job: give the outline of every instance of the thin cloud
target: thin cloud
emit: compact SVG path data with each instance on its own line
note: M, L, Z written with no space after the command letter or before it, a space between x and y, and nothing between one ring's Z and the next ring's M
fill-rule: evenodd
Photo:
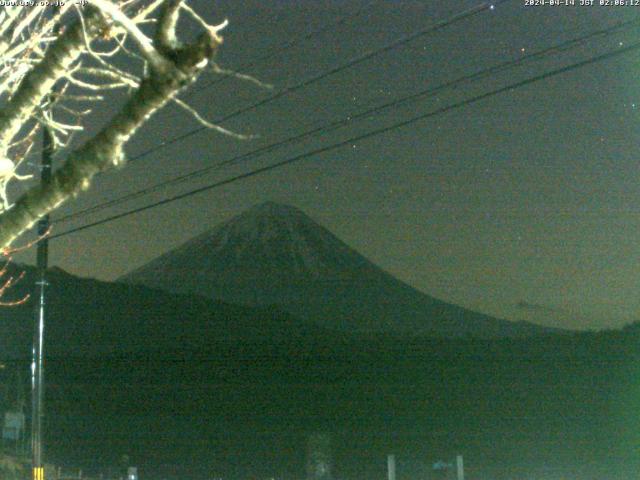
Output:
M553 307L545 305L527 302L527 301L522 300L517 302L515 306L520 310L531 312L540 313L570 314L571 313L561 308Z

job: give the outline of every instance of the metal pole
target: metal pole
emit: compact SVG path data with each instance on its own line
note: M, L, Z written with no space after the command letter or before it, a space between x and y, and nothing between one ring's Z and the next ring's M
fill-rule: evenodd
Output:
M44 386L44 338L46 314L46 292L47 286L46 273L48 265L48 239L43 237L37 246L37 272L38 302L36 310L32 357L32 420L31 424L32 442L32 456L33 480L44 480L43 446ZM46 126L43 130L43 148L41 162L41 183L46 184L50 182L51 176L51 167L54 144L52 133ZM48 232L50 225L50 215L46 215L39 220L37 230L38 236L42 237Z
M456 464L457 480L464 480L464 471L463 456L459 454L459 455L456 456Z
M387 457L388 475L388 480L396 480L396 468L395 455L391 454L390 453Z

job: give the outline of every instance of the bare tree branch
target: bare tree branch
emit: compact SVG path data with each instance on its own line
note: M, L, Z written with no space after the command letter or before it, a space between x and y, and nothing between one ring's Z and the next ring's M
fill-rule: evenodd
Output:
M151 40L138 28L137 24L123 13L118 7L108 0L90 0L91 3L104 13L109 16L126 30L137 44L143 56L153 68L161 72L170 67L167 60L155 49Z
M168 67L161 70L152 70L147 78L143 80L123 107L97 135L69 155L64 165L55 172L49 184L36 186L30 190L17 201L14 207L0 216L0 245L9 245L21 234L28 229L42 216L60 206L63 202L89 188L92 178L98 173L122 162L124 157L123 148L132 135L159 109L175 97L180 90L193 82L208 64L220 43L220 38L207 31L191 44L171 51L171 59L164 58Z
M89 187L95 174L124 163L126 144L145 122L157 111L171 101L175 102L201 124L224 134L243 139L252 137L237 134L207 121L196 109L177 98L178 93L195 81L211 62L222 40L218 33L228 24L210 25L183 0L89 0L89 6L82 9L67 1L64 7L52 9L40 6L30 9L7 7L0 10L0 249L7 248L42 217ZM31 186L12 205L7 193L9 183L32 178L27 173L17 171L29 153L35 135L41 126L47 126L58 149L57 157L63 161L47 184ZM93 104L115 95L124 95L123 107L91 137L84 128L93 116ZM187 15L203 33L194 42L183 44L178 37L180 15ZM268 87L252 77L233 73L214 66L217 72ZM14 283L10 279L0 284L0 294ZM71 143L76 132L83 143Z
M6 156L6 151L10 143L44 98L52 89L55 83L65 75L67 70L83 51L84 45L83 29L80 22L76 21L73 25L57 38L55 42L51 44L44 57L24 78L16 92L5 106L0 111L0 156ZM87 21L88 27L92 29L96 27L99 20L95 15L89 15Z

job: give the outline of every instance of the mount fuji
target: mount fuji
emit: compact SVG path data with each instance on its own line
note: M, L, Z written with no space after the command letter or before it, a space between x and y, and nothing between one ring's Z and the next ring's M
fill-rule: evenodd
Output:
M495 318L438 300L402 282L375 265L295 207L269 202L256 206L200 235L120 278L120 282L142 285L175 293L198 295L227 302L250 306L276 305L299 318L330 329L360 333L384 333L414 336L456 337L471 336L485 338L525 336L547 333L550 329L526 322L514 322Z

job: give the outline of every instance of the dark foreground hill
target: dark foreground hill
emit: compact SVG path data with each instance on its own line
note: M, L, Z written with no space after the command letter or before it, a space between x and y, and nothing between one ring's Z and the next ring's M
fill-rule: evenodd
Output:
M255 308L233 305L196 296L176 295L143 287L78 278L54 267L49 273L47 337L47 351L51 356L86 355L100 358L104 355L135 352L206 348L216 342L236 343L254 341L258 339L274 343L287 342L296 336L320 338L330 333L319 327L301 322L274 307ZM0 324L0 350L5 358L24 355L31 342L33 303L31 299L28 305L2 309L3 320ZM34 273L31 267L26 267L27 277L8 295L15 299L22 297L34 283Z
M51 315L47 328L47 455L56 462L106 472L125 453L140 467L143 478L302 478L305 434L315 430L333 432L337 478L356 479L384 478L384 458L389 451L397 454L399 480L434 477L429 465L463 452L470 479L574 478L582 480L635 478L638 468L640 375L638 330L494 340L412 338L408 341L386 336L355 337L311 326L275 308L251 309L188 296L175 296L142 287L85 280L55 270L51 275ZM5 381L11 383L15 366L27 372L31 306L3 310L0 334Z
M277 305L299 318L328 328L351 332L380 332L413 336L423 334L451 338L469 335L487 338L536 335L550 330L527 322L512 322L495 318L438 300L411 287L379 268L296 208L271 202L259 205L199 236L121 278L123 282L143 285L177 293L197 294L209 298L252 306Z

